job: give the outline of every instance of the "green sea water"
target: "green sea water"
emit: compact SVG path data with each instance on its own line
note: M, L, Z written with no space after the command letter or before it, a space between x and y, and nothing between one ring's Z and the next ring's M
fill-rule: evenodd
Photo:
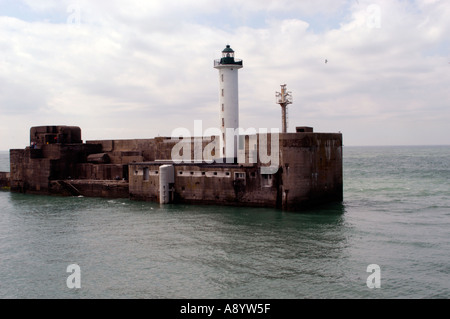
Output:
M51 197L0 192L0 298L288 298L450 298L450 146L404 147L344 147L344 202L320 207L302 212L285 212L267 208L244 208L212 206L164 205L120 199L114 200L78 197ZM79 265L81 288L69 289L67 267L73 264ZM374 264L379 266L380 288L369 288L367 267ZM8 152L0 152L0 171L9 171Z

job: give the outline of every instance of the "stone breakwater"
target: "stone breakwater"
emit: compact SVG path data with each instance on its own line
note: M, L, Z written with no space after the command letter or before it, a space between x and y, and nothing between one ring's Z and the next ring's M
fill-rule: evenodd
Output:
M274 135L241 135L237 157L230 162L220 158L220 152L213 147L218 136L186 138L182 140L165 137L145 139L81 141L81 128L70 126L42 126L30 128L30 145L24 149L10 149L11 173L0 174L3 184L14 192L54 195L119 198L125 198L158 202L162 204L171 203L209 204L266 207L274 207L287 210L297 210L317 204L343 201L342 151L342 133L316 133L311 129L298 127L295 133L279 133L273 145ZM195 160L195 154L200 146L203 158L200 162ZM270 150L270 162L260 156ZM174 149L179 158L192 160L178 161L173 159Z

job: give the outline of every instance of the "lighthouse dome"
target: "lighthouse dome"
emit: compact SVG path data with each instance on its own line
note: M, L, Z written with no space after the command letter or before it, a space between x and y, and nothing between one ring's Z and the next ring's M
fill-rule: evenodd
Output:
M234 50L229 46L231 45L226 45L226 48L221 52L224 53L234 53Z

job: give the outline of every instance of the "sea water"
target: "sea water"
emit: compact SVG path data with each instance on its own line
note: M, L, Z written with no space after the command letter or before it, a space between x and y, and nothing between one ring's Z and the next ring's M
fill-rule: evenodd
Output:
M0 298L289 298L450 298L450 146L386 147L344 147L344 203L326 205L301 212L286 212L274 209L189 205L163 205L119 199L38 196L0 191ZM0 171L9 171L8 152L0 152ZM80 288L70 286L74 274L79 280ZM79 272L73 274L68 265L78 265Z

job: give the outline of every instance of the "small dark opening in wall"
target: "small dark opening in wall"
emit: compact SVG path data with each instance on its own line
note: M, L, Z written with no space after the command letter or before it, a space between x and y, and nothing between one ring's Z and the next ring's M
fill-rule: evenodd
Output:
M217 172L214 172L214 175L217 175Z

